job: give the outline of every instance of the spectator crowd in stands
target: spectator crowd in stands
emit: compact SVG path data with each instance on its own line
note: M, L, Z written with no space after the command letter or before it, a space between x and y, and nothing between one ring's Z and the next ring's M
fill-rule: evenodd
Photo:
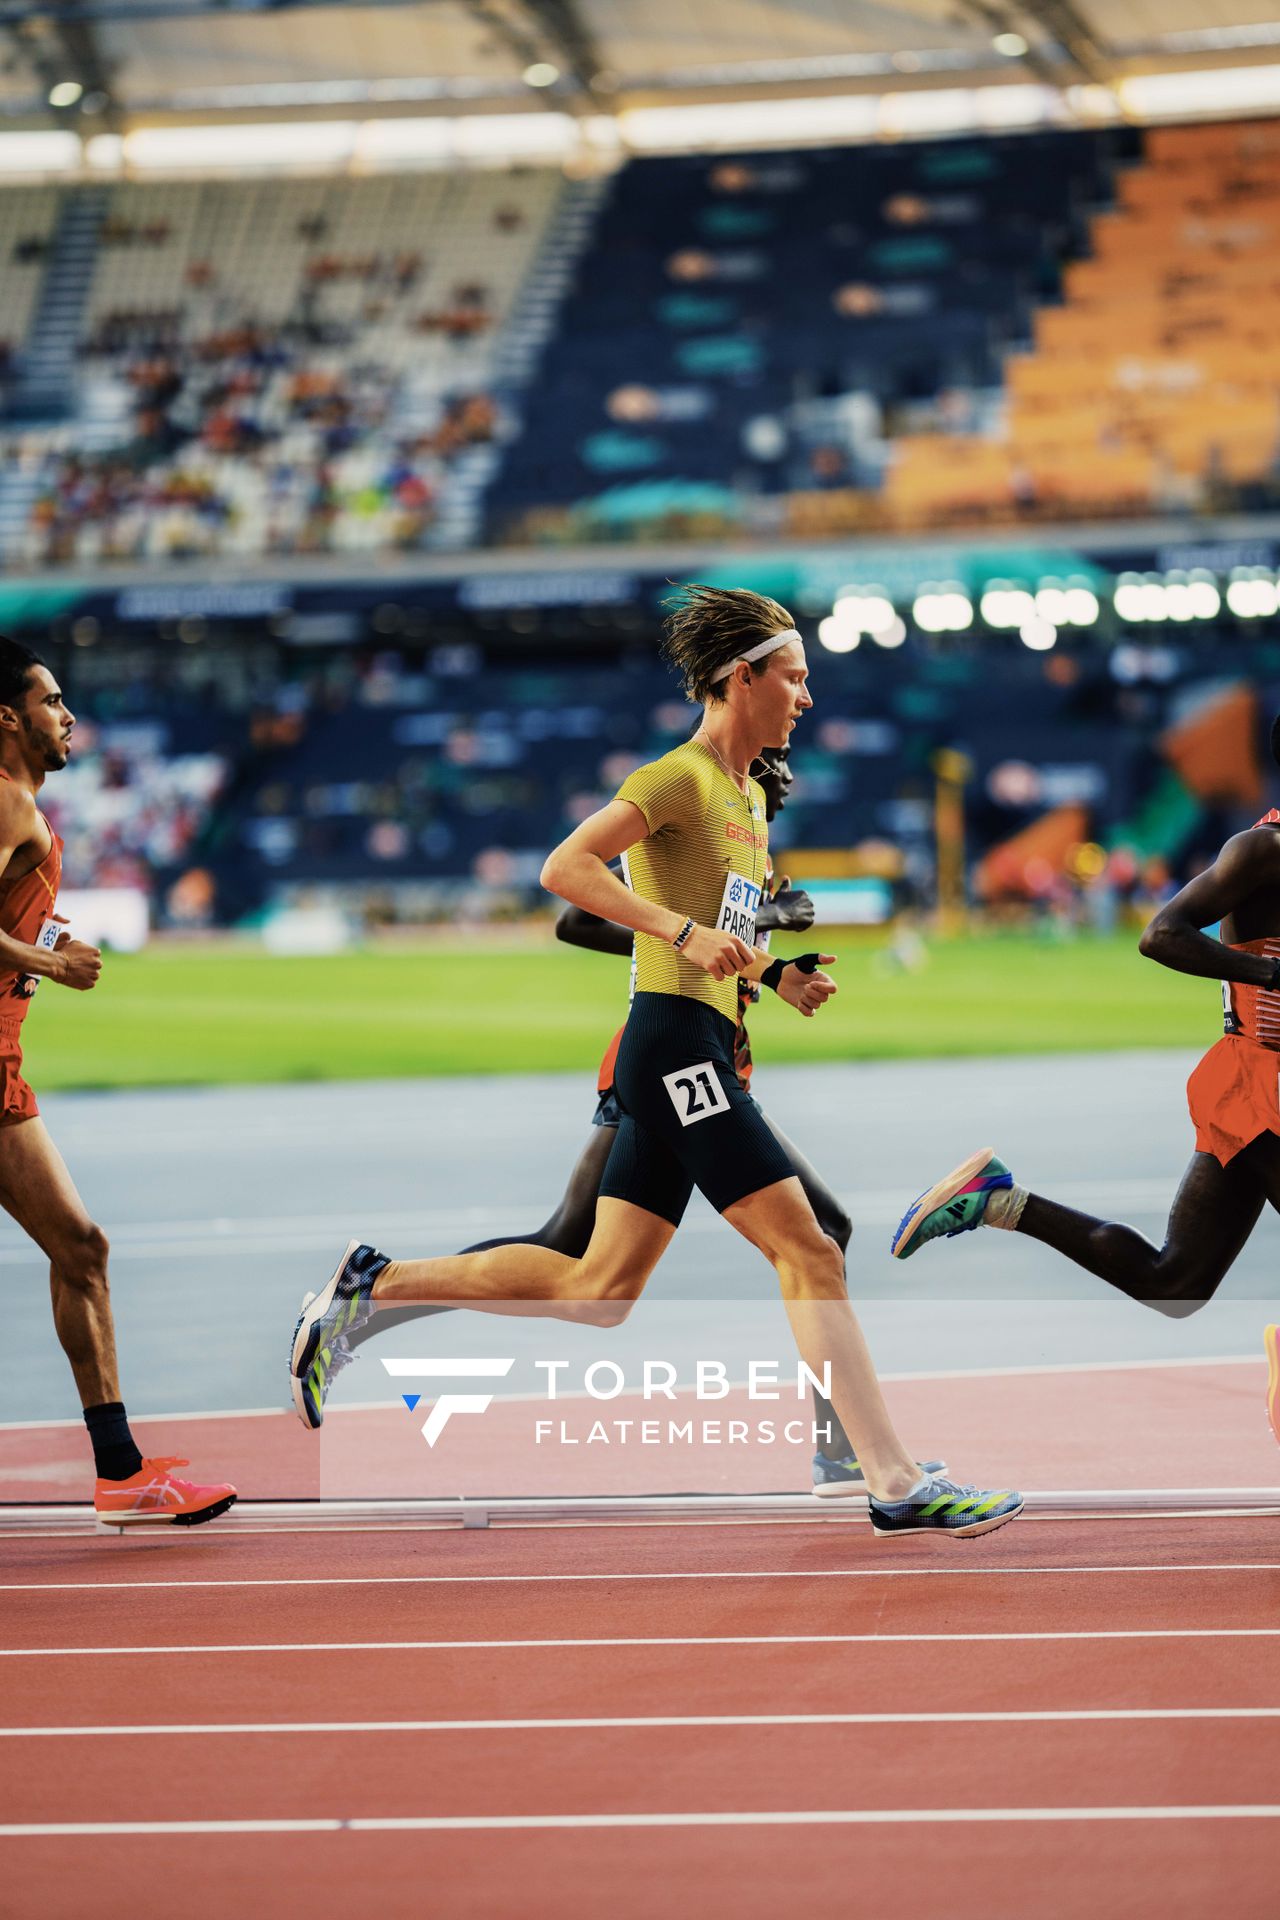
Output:
M289 553L368 545L403 548L418 544L431 522L443 473L464 449L492 440L498 424L497 406L486 392L440 399L433 423L407 434L397 422L397 375L384 365L343 354L340 341L316 340L304 317L279 329L246 319L197 340L183 340L179 315L118 313L104 317L86 353L109 364L131 393L131 432L120 445L95 456L68 450L52 458L32 515L32 558L47 562L209 552L228 545L245 552Z
M76 374L83 394L96 394L93 426L35 428L0 449L0 471L12 461L37 476L25 539L11 558L28 563L407 549L425 540L458 460L498 438L504 420L490 381L487 349L537 239L533 218L555 198L537 182L528 206L500 182L445 186L411 181L363 191L359 184L291 189L297 208L267 235L284 202L232 186L118 195L98 233L98 262ZM463 215L474 206L482 218L479 238Z

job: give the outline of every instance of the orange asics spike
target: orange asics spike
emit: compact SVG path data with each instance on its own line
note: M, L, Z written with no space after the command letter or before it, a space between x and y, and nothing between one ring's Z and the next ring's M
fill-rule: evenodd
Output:
M213 1519L227 1511L237 1498L237 1489L227 1484L201 1486L181 1479L170 1470L190 1464L186 1459L174 1458L144 1459L139 1472L122 1481L97 1479L95 1490L95 1512L100 1523L121 1528L127 1525L148 1524L196 1525Z

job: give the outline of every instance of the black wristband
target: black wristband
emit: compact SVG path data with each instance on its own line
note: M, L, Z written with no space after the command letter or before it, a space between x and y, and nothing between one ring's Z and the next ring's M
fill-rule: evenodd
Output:
M1277 958L1274 963L1271 978L1262 991L1273 992L1280 990L1280 958Z
M761 976L760 983L769 987L776 992L779 986L783 970L787 965L794 965L803 972L812 974L817 968L822 957L819 953L813 952L786 960L780 958L772 961Z

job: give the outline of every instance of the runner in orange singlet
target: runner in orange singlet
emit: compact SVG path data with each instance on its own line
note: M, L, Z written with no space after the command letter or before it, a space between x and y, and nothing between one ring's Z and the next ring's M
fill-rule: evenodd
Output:
M63 844L35 803L44 779L67 764L74 720L50 671L30 650L0 637L0 1205L50 1258L53 1320L79 1390L97 1467L95 1511L107 1524L196 1523L226 1511L237 1495L230 1485L199 1487L177 1478L172 1469L187 1462L171 1458L144 1460L131 1434L119 1391L108 1278L106 1236L88 1215L39 1114L34 1094L23 1075L22 1027L41 978L81 992L93 989L101 972L101 952L73 938L56 911Z
M1207 1303L1247 1242L1266 1202L1280 1212L1280 810L1274 810L1226 843L1215 861L1154 916L1139 942L1142 954L1179 973L1222 980L1226 1033L1199 1062L1186 1087L1197 1146L1173 1201L1163 1245L1159 1249L1132 1228L1085 1215L1016 1185L990 1149L981 1149L913 1202L893 1239L894 1255L908 1258L923 1243L983 1225L1015 1230L1040 1240L1131 1298L1172 1317L1185 1317ZM1280 1444L1280 1329L1272 1325L1263 1333L1269 1368L1267 1413ZM1271 733L1271 752L1280 766L1279 716ZM1220 939L1202 930L1218 926Z

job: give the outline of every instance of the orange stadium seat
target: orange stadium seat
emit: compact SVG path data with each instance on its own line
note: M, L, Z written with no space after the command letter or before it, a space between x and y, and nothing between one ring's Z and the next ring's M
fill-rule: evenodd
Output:
M1028 470L1034 502L1108 511L1149 501L1159 471L1243 483L1274 471L1280 446L1280 338L1273 329L1270 299L1280 288L1280 129L1270 125L1155 130L1148 142L1148 162L1121 177L1118 207L1094 218L1092 258L1070 264L1064 276L1065 304L1036 314L1034 351L1009 356L1007 441L994 450ZM909 460L896 475L896 487L918 503L942 479L919 480Z

